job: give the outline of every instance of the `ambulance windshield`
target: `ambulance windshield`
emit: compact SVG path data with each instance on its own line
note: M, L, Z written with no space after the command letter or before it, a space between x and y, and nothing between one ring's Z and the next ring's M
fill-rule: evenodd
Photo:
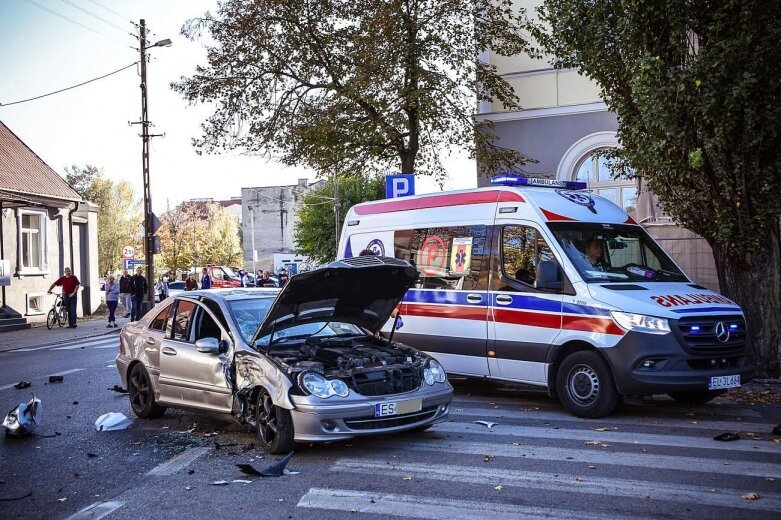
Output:
M628 225L571 222L548 223L556 239L570 260L586 282L624 282L628 281L657 282L689 282L688 278L673 262L669 257L648 235L641 226Z

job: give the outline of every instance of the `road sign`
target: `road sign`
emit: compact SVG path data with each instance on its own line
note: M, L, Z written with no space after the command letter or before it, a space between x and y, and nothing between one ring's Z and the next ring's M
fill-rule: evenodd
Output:
M386 198L394 198L415 195L414 180L414 174L397 174L395 175L386 175Z
M144 260L138 260L130 258L124 258L123 261L123 269L128 270L133 270L138 267L142 267L146 264Z
M135 248L133 245L127 244L129 245L124 245L122 249L122 254L123 258L129 259L134 257L135 255Z

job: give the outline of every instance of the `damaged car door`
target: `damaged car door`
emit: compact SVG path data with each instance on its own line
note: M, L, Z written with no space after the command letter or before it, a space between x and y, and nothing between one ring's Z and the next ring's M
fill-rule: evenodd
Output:
M195 301L186 299L178 299L172 320L169 321L165 337L161 342L159 387L160 391L159 403L197 408L218 412L231 412L233 401L232 386L229 379L231 358L233 352L230 337L207 308Z

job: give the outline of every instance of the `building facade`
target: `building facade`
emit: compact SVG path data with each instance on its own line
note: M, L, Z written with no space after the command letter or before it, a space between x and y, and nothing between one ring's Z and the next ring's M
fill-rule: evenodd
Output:
M517 150L539 161L522 167L529 173L562 180L578 180L587 182L592 191L611 200L631 214L671 255L680 266L699 283L713 289L718 289L718 281L711 251L705 240L689 231L673 224L656 206L654 196L631 179L613 179L604 160L594 155L599 151L618 147L616 114L610 113L602 100L596 83L572 69L554 69L547 60L535 60L526 55L505 57L488 50L480 58L497 67L499 74L511 84L519 98L522 110L508 111L498 102L480 102L477 119L493 121L500 146ZM537 0L515 0L515 6L530 13L542 3ZM478 176L478 186L489 185L489 177Z
M292 255L296 252L293 238L294 226L303 195L308 191L321 185L324 181L309 183L306 178L301 178L296 185L242 188L242 231L245 269L254 273L260 270L275 270L275 253L283 253Z
M0 332L29 326L29 322L45 321L46 315L54 302L54 297L46 294L51 283L61 276L65 267L71 267L74 275L81 281L78 308L79 315L92 314L102 302L98 277L97 238L97 207L85 201L9 129L0 121L0 265Z

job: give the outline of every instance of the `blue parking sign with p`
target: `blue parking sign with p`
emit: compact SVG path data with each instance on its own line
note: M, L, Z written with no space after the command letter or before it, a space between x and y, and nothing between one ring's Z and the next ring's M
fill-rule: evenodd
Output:
M386 175L386 198L394 198L415 195L414 182L414 174L395 174L395 175Z

